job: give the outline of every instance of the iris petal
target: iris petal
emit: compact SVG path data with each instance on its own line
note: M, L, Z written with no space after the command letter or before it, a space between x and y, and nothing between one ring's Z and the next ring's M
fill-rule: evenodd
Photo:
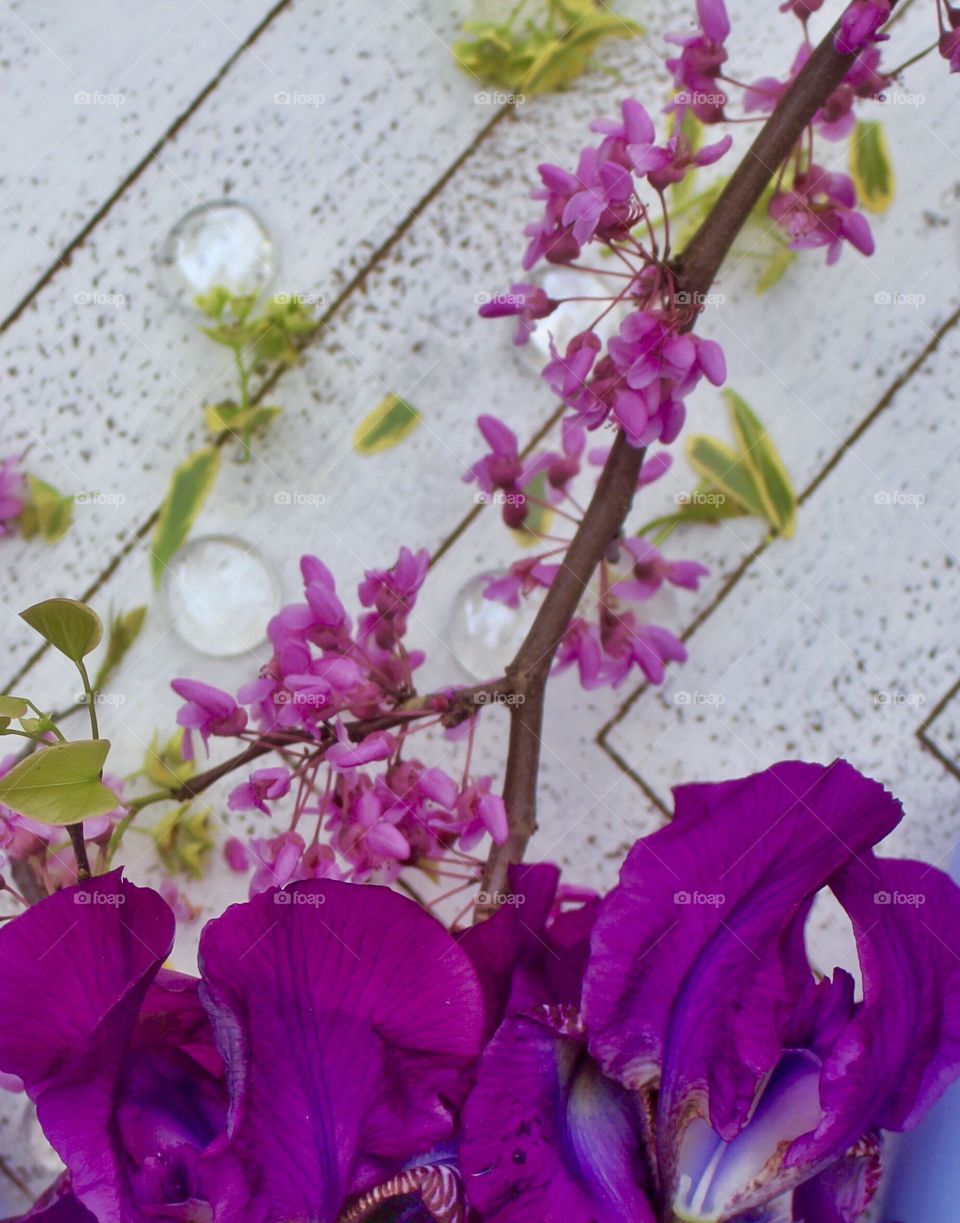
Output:
M487 1223L619 1223L654 1223L654 1216L643 1189L645 1174L640 1140L641 1124L636 1100L619 1085L605 1078L588 1054L582 1039L555 1015L516 1016L503 1024L482 1058L476 1084L465 1107L461 1160L468 1200Z

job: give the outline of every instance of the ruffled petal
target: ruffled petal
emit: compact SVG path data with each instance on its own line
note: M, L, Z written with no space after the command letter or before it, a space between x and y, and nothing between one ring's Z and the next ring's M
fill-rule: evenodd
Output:
M840 760L829 766L789 762L737 781L677 788L673 823L634 845L621 871L620 883L601 904L584 991L584 1013L592 1050L606 1070L634 1088L659 1079L672 1015L677 1057L673 1070L701 1080L719 1041L725 1051L715 1065L729 1067L730 1081L710 1084L724 1104L719 1120L735 1134L737 1115L778 1046L768 1005L759 1012L742 1007L748 995L766 1003L780 994L783 970L779 956L771 956L797 908L851 858L887 834L902 816L899 804L880 787ZM745 1063L739 1074L734 1050Z
M334 1220L348 1195L364 1192L394 1175L413 1157L452 1133L452 1110L463 1097L465 1072L479 1051L482 1022L481 992L470 962L445 929L416 905L388 889L319 880L261 894L208 924L201 939L202 993L217 1030L232 1091L229 1138L214 1164L221 1201L216 1220L256 1223L285 1219Z
M869 1129L911 1129L960 1072L960 890L946 875L925 863L869 858L849 864L831 885L853 921L863 979L863 1001L825 1059L821 1082L824 1119L816 1132L794 1143L787 1155L787 1165L822 1162L844 1151Z

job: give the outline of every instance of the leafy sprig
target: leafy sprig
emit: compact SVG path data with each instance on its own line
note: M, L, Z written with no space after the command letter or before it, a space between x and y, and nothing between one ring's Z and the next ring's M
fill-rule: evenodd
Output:
M599 46L608 38L632 38L644 32L640 25L615 13L604 4L589 0L546 0L542 17L538 20L522 14L528 7L527 0L520 0L504 22L471 22L464 25L465 38L454 44L454 55L461 67L480 82L507 90L517 99L562 88L588 69Z
M307 296L282 294L270 299L258 311L256 296L233 293L219 285L195 300L207 320L200 330L214 342L232 350L237 378L237 395L203 407L205 422L211 440L186 458L173 473L158 515L151 546L151 567L154 584L157 588L166 568L184 542L214 486L219 473L221 449L233 439L241 442L243 462L251 459L253 434L271 423L282 411L281 407L262 404L252 385L255 377L268 387L280 370L296 364L305 340L316 331L317 321Z

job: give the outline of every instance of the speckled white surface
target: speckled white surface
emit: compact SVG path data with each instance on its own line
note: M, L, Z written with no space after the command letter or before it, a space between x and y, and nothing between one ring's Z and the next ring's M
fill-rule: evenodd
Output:
M3 541L4 608L0 684L21 669L34 644L15 612L39 598L96 589L99 610L152 601L146 629L112 686L102 717L118 772L136 767L153 732L170 730L177 705L167 681L182 673L233 689L266 660L262 648L241 659L202 659L177 637L166 605L152 596L140 528L157 504L171 469L201 437L199 400L215 394L228 361L160 293L152 253L171 224L198 200L234 196L257 208L279 243L278 289L322 295L327 309L364 269L319 338L271 395L286 411L248 466L229 460L194 535L233 533L264 554L288 599L296 596L299 552L320 553L349 592L364 568L389 561L401 542L436 549L474 505L459 475L479 452L472 418L493 409L530 438L556 407L500 326L476 320L477 297L516 277L535 163L572 160L590 119L613 110L626 88L650 100L659 91L658 33L679 23L667 0L621 5L651 27L649 41L612 47L607 58L623 76L588 75L569 94L530 101L488 127L496 112L450 61L458 14L440 0L342 0L289 4L278 13L0 338L5 398L0 454L31 444L30 468L67 490L111 494L77 509L75 527L56 548ZM755 296L748 237L726 269L701 329L725 343L732 385L751 402L776 438L798 487L808 488L852 437L852 445L803 504L796 540L771 544L739 571L763 537L755 523L691 530L671 540L671 552L707 560L714 576L660 610L676 630L707 614L690 641L691 661L655 691L586 694L567 676L553 683L545 730L538 854L558 859L572 879L608 887L626 846L661 821L670 786L685 778L735 776L788 754L825 759L842 752L903 795L909 817L894 846L937 861L954 844L960 811L958 780L918 737L919 730L960 768L960 697L953 696L958 572L951 502L960 464L954 429L957 329L914 371L912 366L958 306L960 163L951 130L956 84L933 63L910 78L922 106L887 105L883 116L901 186L891 212L874 223L879 252L870 262L846 253L838 270L809 255L766 297ZM49 4L5 12L21 82L16 139L1 169L8 207L3 308L18 303L146 152L268 11L266 3L125 9L123 34L113 4L100 0L64 23ZM517 554L493 512L486 509L435 566L412 626L412 642L432 652L424 683L461 679L447 629L451 605L463 582ZM425 419L402 449L363 459L350 449L355 423L389 390L410 397ZM53 707L74 695L69 665L48 653L17 685ZM185 893L209 912L240 895L243 885L220 864ZM27 1151L13 1110L0 1118L0 1152L40 1185L44 1174ZM680 458L673 474L645 493L636 520L661 512L692 480ZM750 21L739 28L736 62L769 71L770 39ZM691 401L691 428L725 432L723 403L713 391ZM487 712L478 760L498 769L505 718ZM77 123L73 92L125 92L123 106L89 105ZM823 948L850 962L842 925L825 913ZM254 825L225 815L225 790L210 795L217 830ZM182 928L177 962L190 968L198 927ZM27 81L51 91L57 105L32 103ZM13 1192L0 1177L0 1208L23 1205ZM922 296L916 307L884 302L884 294ZM149 852L131 870L156 880ZM452 749L439 742L427 748L440 763Z

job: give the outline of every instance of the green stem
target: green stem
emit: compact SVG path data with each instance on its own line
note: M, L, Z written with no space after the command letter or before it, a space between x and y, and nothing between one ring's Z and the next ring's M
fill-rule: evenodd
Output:
M250 373L243 361L240 345L233 349L239 380L240 406L241 412L250 407L249 379ZM244 428L242 438L243 452L243 461L248 462L251 457L252 426L248 424Z
M93 739L99 739L99 733L95 697L96 690L91 685L85 665L82 659L77 659L77 665L83 685L88 709Z

